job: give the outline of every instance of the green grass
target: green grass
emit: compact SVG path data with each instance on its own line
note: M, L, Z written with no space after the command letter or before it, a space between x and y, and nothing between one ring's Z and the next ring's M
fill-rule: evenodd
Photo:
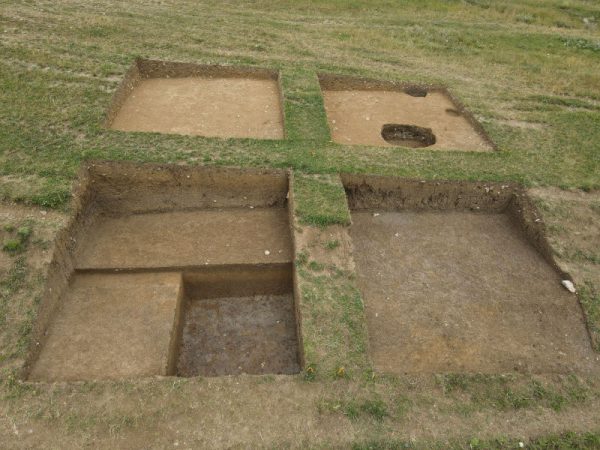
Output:
M424 3L411 1L396 9L390 1L314 2L279 2L275 5L259 1L240 8L226 2L199 10L195 2L179 2L176 9L160 4L123 5L107 1L74 8L57 2L37 8L26 3L11 6L12 13L0 16L3 37L0 67L0 98L4 106L0 112L0 174L5 180L0 191L1 196L56 209L69 199L70 185L81 162L87 158L267 167L290 167L310 173L363 172L424 178L512 180L528 184L594 188L600 187L600 164L596 144L600 139L600 75L591 69L598 58L599 29L585 25L583 18L597 19L600 7L581 0L567 2L441 2L430 0ZM281 70L286 128L286 140L219 139L140 133L120 133L102 129L103 118L116 85L136 56L174 60L263 66ZM344 146L331 143L316 72L331 72L391 80L446 84L480 120L501 151L488 154ZM511 120L545 124L541 129L522 129L507 123ZM525 102L527 111L518 107Z
M294 177L294 194L296 213L299 218L301 223L311 225L322 227L338 224L342 225L346 225L350 224L350 214L347 204L345 191L338 176L320 175L298 175Z
M3 229L13 236L5 240L2 247L3 251L4 251L10 254L15 254L23 252L26 248L30 237L32 232L32 229L30 225L25 225L20 227L15 231L14 227L10 226Z
M432 441L420 443L390 439L374 439L361 442L357 442L352 445L352 450L382 450L411 449L418 450L422 449L435 450L441 449L448 450L462 450L466 449L477 450L518 450L523 448L529 450L588 450L600 448L600 431L580 433L569 432L561 434L552 434L531 439L519 439L504 437L500 437L492 439L478 438L474 437L467 440L460 440Z

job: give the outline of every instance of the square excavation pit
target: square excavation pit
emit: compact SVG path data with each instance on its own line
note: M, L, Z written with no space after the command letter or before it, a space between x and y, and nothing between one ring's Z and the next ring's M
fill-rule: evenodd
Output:
M489 151L495 148L481 126L467 110L443 87L424 87L390 82L323 75L319 76L326 111L333 140L338 143L348 145L399 146L416 148L423 147L439 150Z
M354 242L359 284L365 300L372 359L377 371L398 373L422 373L469 372L495 373L517 371L536 373L598 372L598 358L592 348L578 299L562 287L561 280L568 276L556 267L544 237L544 228L533 205L518 187L483 183L422 182L386 178L345 176L344 181L352 214L351 236Z
M173 353L176 340L173 332L178 319L181 294L181 275L177 273L151 273L147 274L76 274L63 298L61 307L48 330L43 350L30 375L29 379L47 381L127 378L171 374L174 369Z
M299 370L295 307L292 285L292 247L287 204L288 178L286 171L206 168L145 164L111 163L92 163L84 168L74 195L74 215L66 228L59 233L45 291L34 332L34 343L24 369L24 378L41 381L130 378L143 376L248 373L293 373ZM209 336L216 326L227 331L229 340Z
M145 60L137 60L116 92L107 117L107 126L114 130L153 132L228 138L282 139L284 134L281 93L278 72L262 69L212 66Z
M292 271L291 264L275 266L248 266L187 274L185 278L185 303L182 324L179 356L177 366L177 376L213 376L243 374L293 374L299 372L297 330L292 283Z

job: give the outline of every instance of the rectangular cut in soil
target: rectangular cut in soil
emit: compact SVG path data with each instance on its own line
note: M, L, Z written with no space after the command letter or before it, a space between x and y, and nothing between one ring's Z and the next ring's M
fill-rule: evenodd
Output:
M520 214L532 214L527 202L515 194L508 196L501 186L440 183L398 182L395 188L377 186L381 180L345 180L350 204L353 209L351 233L354 242L359 281L365 299L372 358L377 369L384 372L477 372L492 373L518 371L542 373L598 370L597 357L592 349L577 297L564 289L557 271L532 243L540 244L544 236L534 219L526 224Z
M441 150L490 151L493 146L481 127L469 112L450 96L444 88L423 88L380 81L345 78L322 75L320 78L325 107L333 140L338 143L348 145L356 145L422 147ZM435 137L435 144L423 143L415 145L392 138L384 139L383 126L388 125L409 125L430 129Z
M177 273L149 273L145 274L83 274L75 276L48 331L44 346L30 374L30 379L50 381L128 378L156 375L167 375L172 369L173 363L170 357L176 340L175 331L181 294L181 275Z
M242 374L291 374L299 372L297 331L292 284L291 264L273 267L243 267L190 274L185 277L185 295L186 299L177 372L178 376L212 376Z
M220 209L140 214L114 217L108 216L99 217L94 225L94 230L82 244L78 252L77 265L81 270L116 268L136 269L186 267L205 265L251 263L261 264L287 262L291 260L291 247L287 208L226 208Z
M115 96L114 103L109 112L108 124L110 128L123 131L142 131L214 137L281 139L284 135L280 88L277 73L265 70L210 66L155 61L139 60L128 74Z
M25 368L27 378L34 380L74 380L126 378L157 375L176 375L177 361L185 359L178 371L183 375L244 373L293 373L299 370L295 307L292 285L292 248L287 205L288 177L285 171L190 167L151 164L93 163L84 168L74 196L74 214L68 226L59 235L34 333L35 344ZM183 309L185 313L185 332L182 332Z

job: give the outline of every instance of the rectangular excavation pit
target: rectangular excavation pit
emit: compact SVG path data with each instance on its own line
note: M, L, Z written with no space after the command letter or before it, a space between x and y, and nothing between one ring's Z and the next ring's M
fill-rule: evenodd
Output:
M208 271L185 273L185 303L182 309L181 332L177 369L177 376L213 376L243 374L293 374L299 372L297 328L292 283L292 267L290 263L278 265L226 267Z
M281 91L278 72L265 69L169 62L138 59L129 71L114 96L106 122L107 127L122 131L140 131L232 138L283 139L284 132Z
M57 237L55 255L50 267L45 293L34 329L34 343L24 369L24 378L40 381L108 379L176 374L182 321L181 304L186 304L186 311L199 311L212 300L220 304L242 300L250 316L231 311L256 330L252 345L258 348L263 336L268 349L296 356L277 366L283 357L275 355L260 368L273 373L291 373L298 368L298 344L290 344L294 350L283 350L297 335L295 330L288 337L280 330L284 343L276 343L277 332L265 331L262 336L251 321L263 317L284 317L287 333L295 323L295 306L292 291L292 246L287 204L288 176L286 171L191 167L162 165L99 162L87 165L83 170L73 198L74 214L68 225ZM213 293L237 286L226 299ZM259 373L253 366L245 372Z
M518 186L491 183L449 182L424 182L381 177L349 176L343 177L352 214L351 236L354 243L359 285L364 295L370 342L370 353L376 369L383 372L402 373L424 373L467 372L497 373L516 371L539 373L589 372L598 370L597 356L592 349L581 309L576 296L561 287L561 280L568 276L557 269L545 239L543 225L533 205Z
M335 142L346 145L357 145L423 147L439 150L489 151L494 149L494 145L475 118L443 87L423 86L321 74L319 78L332 137Z

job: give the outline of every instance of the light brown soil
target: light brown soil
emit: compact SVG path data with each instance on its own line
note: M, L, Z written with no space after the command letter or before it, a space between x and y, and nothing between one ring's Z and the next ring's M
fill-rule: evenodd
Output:
M124 101L111 124L111 128L123 131L142 131L218 137L274 139L282 139L284 134L279 87L276 80L244 78L213 78L189 77L187 78L167 78L145 79L139 83Z
M513 370L531 372L587 372L599 369L598 356L592 350L577 297L562 288L558 275L504 214L457 212L381 212L375 217L373 212L354 212L351 233L356 250L355 254L360 284L365 297L372 358L377 369L386 372L508 372Z
M140 214L116 217L101 217L92 227L79 248L76 263L78 269L128 268L126 269L192 267L204 265L237 264L250 263L262 264L288 262L292 260L287 208L232 208L150 214Z
M177 273L152 273L148 274L90 275L76 275L49 329L43 349L30 374L30 379L47 381L68 380L113 379L157 375L167 375L174 327L176 323L181 292L181 275Z
M323 93L325 106L333 140L339 144L357 145L393 146L380 136L384 124L414 125L432 129L437 142L427 148L441 150L489 151L493 148L473 127L469 121L446 94L442 92L429 92L426 97L415 97L399 91L373 90L330 90L324 89Z

